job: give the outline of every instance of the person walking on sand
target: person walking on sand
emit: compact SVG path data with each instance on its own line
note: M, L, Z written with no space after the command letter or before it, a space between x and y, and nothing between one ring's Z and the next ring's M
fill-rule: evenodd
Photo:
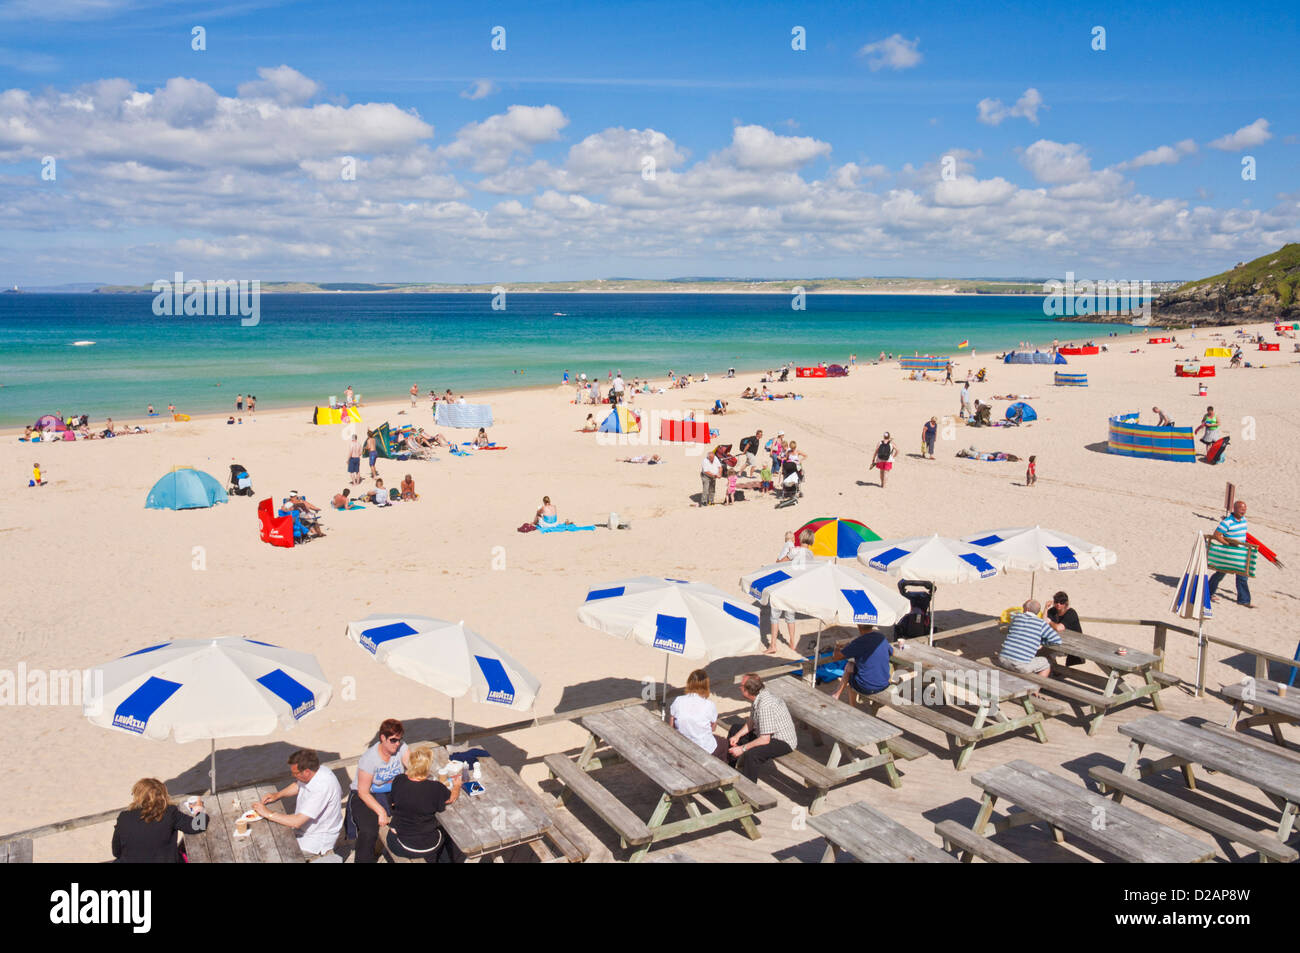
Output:
M378 454L377 441L374 433L372 432L368 436L365 446L365 451L368 457L371 478L375 479L379 477L376 467L376 462Z
M699 505L703 507L712 505L715 497L716 482L721 474L721 464L716 455L715 451L711 449L701 464L701 471L702 491Z
M1028 461L1026 475L1026 486L1032 486L1036 484L1037 475L1036 474L1036 455L1031 455Z
M416 407L419 393L419 389L417 384L413 383L410 389L411 405L412 409Z
M1212 536L1213 541L1226 546L1242 547L1247 546L1248 525L1246 520L1247 504L1239 499L1234 502L1232 511L1221 520ZM1247 574L1235 574L1235 580L1238 604L1247 608L1253 608ZM1227 573L1218 570L1209 578L1209 588L1212 600L1217 601L1217 589Z
M935 459L934 454L937 431L937 417L931 417L929 421L923 426L923 451L928 458L932 460Z
M965 419L969 416L971 396L970 389L970 381L969 374L967 379L964 383L959 395L960 401L960 406L959 415L961 419Z
M893 468L893 461L897 455L897 448L892 443L890 434L886 432L877 448L873 465L880 473L880 485L883 490L886 484L886 474Z
M1219 425L1213 406L1208 406L1201 422L1194 430L1194 435L1204 430L1201 441L1208 449L1218 438Z
M256 397L253 395L248 395L247 408L250 415L255 414Z
M359 485L362 481L360 474L360 462L362 450L357 434L353 434L351 438L348 455L347 470L350 476L350 483L354 485Z

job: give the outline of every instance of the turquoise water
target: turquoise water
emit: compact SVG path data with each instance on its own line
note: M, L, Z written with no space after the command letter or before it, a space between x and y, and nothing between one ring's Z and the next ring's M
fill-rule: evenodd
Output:
M1040 344L1108 335L1116 326L1055 322L1044 315L1040 297L809 295L805 312L792 311L788 295L509 294L506 311L492 311L490 294L270 294L261 296L260 323L244 328L237 317L155 317L152 295L0 294L0 426L21 426L48 412L129 418L143 414L148 404L190 413L232 412L236 394L256 394L260 410L324 402L349 386L370 399L397 398L418 382L421 393L556 384L565 369L605 378L610 370L663 381L668 370L695 374L766 368L786 361L846 363L851 352L867 363L881 352L956 354L956 343L967 338L983 358L1027 340ZM95 341L93 346L71 346L77 340Z

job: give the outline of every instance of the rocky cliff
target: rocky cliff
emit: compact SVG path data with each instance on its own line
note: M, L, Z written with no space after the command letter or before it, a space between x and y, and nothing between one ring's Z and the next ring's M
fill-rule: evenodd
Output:
M1176 327L1195 323L1199 325L1234 325L1281 320L1300 320L1300 243L1290 243L1276 251L1217 275L1186 283L1174 291L1160 295L1152 306L1152 323L1157 326Z

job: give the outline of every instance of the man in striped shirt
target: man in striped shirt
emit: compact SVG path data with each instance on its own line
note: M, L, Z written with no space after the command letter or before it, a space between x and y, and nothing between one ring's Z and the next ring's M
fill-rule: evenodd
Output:
M1043 645L1059 645L1062 641L1054 628L1045 620L1038 617L1041 606L1037 601L1030 599L1023 604L1023 612L1012 615L1006 637L999 653L998 661L1001 666L1015 672L1045 675L1050 671L1050 663L1048 659L1037 654Z
M1218 525L1212 537L1215 542L1230 546L1246 546L1248 531L1246 517L1247 503L1238 499L1233 505L1232 512L1226 515ZM1246 574L1235 574L1238 604L1248 608L1253 608ZM1216 599L1217 588L1227 573L1220 571L1213 574L1208 582L1212 599Z

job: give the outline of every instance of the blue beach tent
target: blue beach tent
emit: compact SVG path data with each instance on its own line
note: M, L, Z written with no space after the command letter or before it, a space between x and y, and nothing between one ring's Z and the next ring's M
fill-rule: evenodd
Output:
M1015 418L1017 414L1017 409L1023 409L1023 414L1022 420L1025 422L1037 420L1037 415L1034 409L1026 403L1022 402L1014 402L1008 406L1005 416L1006 420L1011 420Z
M156 482L146 498L146 508L171 509L207 508L217 503L227 502L228 494L223 485L208 473L189 467L176 467Z

